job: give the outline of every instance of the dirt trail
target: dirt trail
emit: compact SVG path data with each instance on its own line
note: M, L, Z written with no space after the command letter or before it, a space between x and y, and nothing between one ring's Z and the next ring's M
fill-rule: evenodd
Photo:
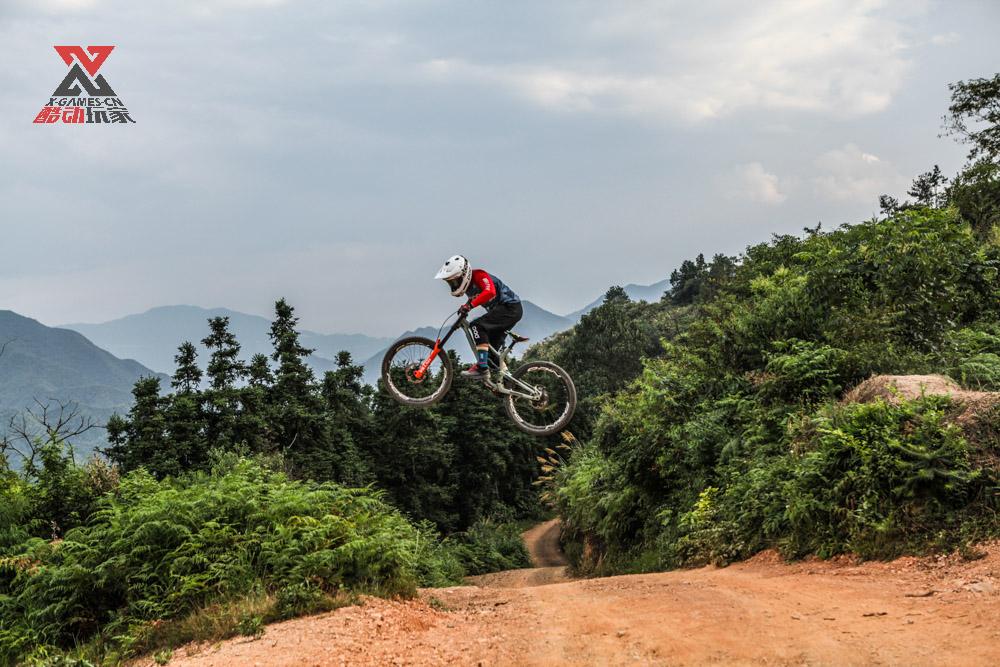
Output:
M560 530L560 522L557 518L537 525L521 534L534 566L538 568L564 566L568 564L559 544Z
M956 556L858 564L846 560L787 564L770 551L734 566L584 580L567 580L561 566L555 565L476 578L475 585L422 591L418 601L367 600L364 605L270 626L261 640L232 640L182 659L183 650L170 665L234 667L240 665L684 665L1000 665L1000 543L990 543L983 559L965 562ZM525 534L535 563L549 564L556 527L546 523Z
M558 519L554 519L535 526L521 534L534 567L530 568L511 570L467 578L470 583L481 587L504 588L518 588L545 585L565 581L567 561L560 548L559 542L560 526Z

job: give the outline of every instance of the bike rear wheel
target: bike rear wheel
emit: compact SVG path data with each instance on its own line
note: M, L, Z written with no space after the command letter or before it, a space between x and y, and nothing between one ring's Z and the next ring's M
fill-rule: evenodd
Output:
M575 386L569 374L556 364L545 361L531 361L519 367L511 376L542 391L542 396L534 401L520 396L507 395L504 402L505 410L518 429L535 436L547 436L559 432L568 425L574 414L577 401ZM521 388L508 381L506 387L523 391Z
M419 407L429 406L441 400L450 388L454 374L449 356L445 350L441 350L421 377L415 374L434 349L436 342L422 337L408 337L396 341L387 351L382 362L381 377L387 391L392 398L403 405Z

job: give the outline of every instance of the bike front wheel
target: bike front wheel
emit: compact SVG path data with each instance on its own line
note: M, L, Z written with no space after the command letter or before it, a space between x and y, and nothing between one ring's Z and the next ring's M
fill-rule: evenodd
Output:
M504 404L507 413L518 429L535 436L547 436L558 432L568 425L574 414L577 400L575 386L569 374L556 364L545 361L531 361L520 366L511 376L538 391L538 395L532 399L518 395L507 395ZM525 394L525 389L518 384L508 381L506 383L507 388Z
M434 341L421 337L408 337L396 341L387 351L382 361L381 376L386 390L393 399L404 405L419 407L429 406L441 400L450 388L454 374L449 356L445 350L441 349L422 375L418 370L430 356L435 347Z

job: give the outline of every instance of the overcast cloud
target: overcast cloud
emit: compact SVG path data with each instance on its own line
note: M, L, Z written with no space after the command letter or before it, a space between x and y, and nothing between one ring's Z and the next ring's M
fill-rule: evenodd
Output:
M524 297L560 314L580 307L614 283L654 283L696 253L739 252L746 244L822 222L827 228L873 215L881 192L900 195L914 175L938 163L949 174L962 166L963 148L937 136L952 80L993 74L1000 59L997 3L869 0L758 2L337 2L278 0L210 0L146 3L122 0L0 0L0 32L6 55L0 95L0 222L3 230L0 305L49 323L107 320L158 305L188 303L266 314L275 297L288 296L310 329L388 334L439 320L455 301L430 278L446 256L460 252L499 275ZM53 44L116 44L101 71L133 112L133 127L37 126L30 122L67 71Z

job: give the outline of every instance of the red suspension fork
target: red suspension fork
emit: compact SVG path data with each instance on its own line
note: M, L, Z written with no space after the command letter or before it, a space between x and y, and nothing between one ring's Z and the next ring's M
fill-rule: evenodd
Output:
M435 346L429 356L424 360L416 371L414 371L414 377L421 380L432 363L441 350L441 340L437 339L435 342Z

